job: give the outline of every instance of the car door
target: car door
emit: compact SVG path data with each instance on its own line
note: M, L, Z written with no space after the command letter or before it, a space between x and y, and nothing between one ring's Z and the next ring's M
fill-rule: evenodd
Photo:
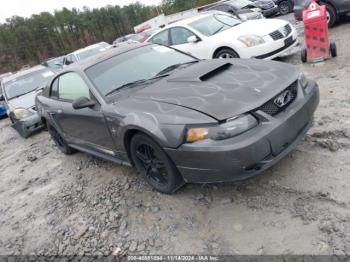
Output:
M208 53L208 46L205 45L204 41L191 31L189 29L182 27L178 26L180 27L174 27L170 29L170 40L171 46L182 51L187 53L195 57L202 59L207 59L210 57L207 57ZM192 36L193 36L197 37L198 41L194 43L190 43L186 40Z
M56 126L67 140L71 143L86 147L92 147L102 152L107 152L114 151L115 148L114 143L106 123L105 117L101 111L101 106L93 95L88 85L78 73L74 72L68 72L56 78L51 87L51 98L56 102L52 102L50 108L50 114ZM90 108L74 109L72 105L73 101L81 97L86 97L92 100L96 101L96 105Z

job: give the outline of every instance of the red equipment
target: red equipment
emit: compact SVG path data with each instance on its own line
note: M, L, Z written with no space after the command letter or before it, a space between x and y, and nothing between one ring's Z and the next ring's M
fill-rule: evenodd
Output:
M311 1L310 5L303 12L304 31L306 48L302 50L301 54L301 58L304 63L308 61L313 62L322 61L330 56L335 57L337 54L336 47L335 43L329 43L328 29L326 9L326 5L319 5L315 2Z

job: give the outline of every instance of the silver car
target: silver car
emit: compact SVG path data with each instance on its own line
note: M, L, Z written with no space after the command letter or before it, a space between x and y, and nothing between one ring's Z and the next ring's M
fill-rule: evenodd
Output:
M1 84L2 94L0 97L0 101L4 101L7 113L12 123L12 127L17 130L22 137L26 138L43 127L40 118L37 113L35 107L35 97L45 86L48 82L54 76L54 72L50 69L40 65L32 68L20 71L4 79Z

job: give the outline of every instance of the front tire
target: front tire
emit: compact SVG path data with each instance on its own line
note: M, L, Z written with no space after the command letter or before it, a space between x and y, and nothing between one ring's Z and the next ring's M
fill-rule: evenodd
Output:
M68 155L72 154L76 152L76 150L68 146L67 142L64 139L54 127L48 123L47 124L48 131L51 137L60 151L65 154Z
M217 59L224 59L239 58L239 55L233 50L229 48L223 48L221 49L215 53L214 58Z
M174 164L161 147L153 140L149 137L143 134L137 134L132 137L130 144L130 151L132 160L137 170L153 188L160 192L168 194L174 193L177 190L184 185L184 182L181 175Z

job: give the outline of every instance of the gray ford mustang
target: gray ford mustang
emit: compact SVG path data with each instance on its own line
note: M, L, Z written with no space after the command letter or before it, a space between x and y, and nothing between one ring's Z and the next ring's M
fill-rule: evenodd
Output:
M269 168L296 147L311 125L313 114L319 102L319 90L316 82L306 79L294 66L277 62L238 59L198 60L188 55L167 47L150 44L137 44L112 49L66 68L55 77L50 84L36 99L36 107L58 148L65 154L71 154L76 150L83 151L116 163L135 166L150 185L160 192L171 193L175 191L187 182L216 182L242 180L255 175Z

